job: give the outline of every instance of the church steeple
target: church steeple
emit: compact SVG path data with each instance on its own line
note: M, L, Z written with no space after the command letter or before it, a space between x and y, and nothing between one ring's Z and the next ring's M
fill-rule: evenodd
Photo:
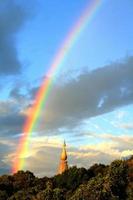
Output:
M60 159L60 163L58 173L61 174L66 170L68 169L67 157L66 146L66 145L65 140L63 146Z

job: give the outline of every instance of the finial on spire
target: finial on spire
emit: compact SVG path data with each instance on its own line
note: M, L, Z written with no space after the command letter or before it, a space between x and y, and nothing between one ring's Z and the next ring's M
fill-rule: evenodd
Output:
M66 143L64 139L63 148L61 154L60 163L59 168L59 172L58 170L59 174L60 174L64 172L64 171L68 169L67 158L66 145Z
M62 146L66 147L66 143L64 139L64 145Z

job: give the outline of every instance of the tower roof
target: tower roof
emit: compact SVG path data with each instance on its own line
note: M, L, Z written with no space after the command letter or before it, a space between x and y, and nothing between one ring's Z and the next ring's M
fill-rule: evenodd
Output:
M59 167L58 174L61 174L68 169L67 157L66 146L65 140L64 142L61 154Z
M67 160L67 154L66 149L66 145L65 140L63 146L63 147L61 155L61 160Z

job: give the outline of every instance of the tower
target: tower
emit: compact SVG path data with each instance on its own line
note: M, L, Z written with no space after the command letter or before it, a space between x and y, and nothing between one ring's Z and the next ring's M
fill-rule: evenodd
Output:
M64 142L61 154L59 168L58 173L61 174L66 170L68 169L67 157L66 146L65 140Z

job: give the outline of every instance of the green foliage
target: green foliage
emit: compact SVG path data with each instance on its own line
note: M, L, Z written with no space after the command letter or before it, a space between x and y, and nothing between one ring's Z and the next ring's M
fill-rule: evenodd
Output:
M14 173L13 180L13 187L15 191L21 190L27 188L28 188L34 185L35 177L33 173L29 171L23 172L25 171L18 171L15 175Z
M0 177L0 190L2 191L6 191L6 192L9 197L12 193L13 189L12 181L13 177L12 176L4 175Z
M100 173L99 175L93 178L89 181L88 182L87 184L81 185L80 186L75 192L73 196L69 199L72 200L79 200L84 199L95 200L93 199L98 200L111 200L111 194L105 186L106 181L105 177L103 177Z
M109 186L113 195L115 196L119 196L119 197L121 200L126 198L126 194L125 189L127 185L128 172L127 168L128 169L127 165L125 161L117 160L113 162L112 162L109 168L108 176L109 178Z
M8 196L6 191L4 191L0 190L0 200L7 200Z
M55 188L53 191L53 200L64 200L64 190L59 188Z
M42 178L36 178L32 172L26 171L27 172L21 171L18 172L12 176L4 175L0 177L0 200L133 200L133 158L130 158L128 161L117 160L111 163L109 167L101 164L95 164L87 170L87 169L83 168L71 167L61 175L57 175L51 178L46 177Z
M85 168L79 168L79 169L75 166L73 167L72 167L68 170L63 173L63 174L55 176L54 179L54 183L57 187L62 188L70 189L73 190L77 188L80 184L88 181L92 176L92 173L91 176Z
M128 163L128 167L129 165L128 170L128 183L129 183L126 190L127 200L132 200L133 198L133 156L129 159Z
M36 200L44 200L42 199L46 200L49 200L53 199L53 186L51 185L53 185L51 181L48 181L46 184L46 189L39 192L36 197Z
M109 167L102 164L95 164L88 169L88 174L89 172L92 176L93 177L99 175L97 174L102 174L102 175L106 174L106 172L108 168Z
M133 200L133 181L127 188L126 192L127 196L127 200Z
M19 191L17 192L8 199L9 200L32 200L33 199L33 195L29 193L31 192L23 190L21 191Z

